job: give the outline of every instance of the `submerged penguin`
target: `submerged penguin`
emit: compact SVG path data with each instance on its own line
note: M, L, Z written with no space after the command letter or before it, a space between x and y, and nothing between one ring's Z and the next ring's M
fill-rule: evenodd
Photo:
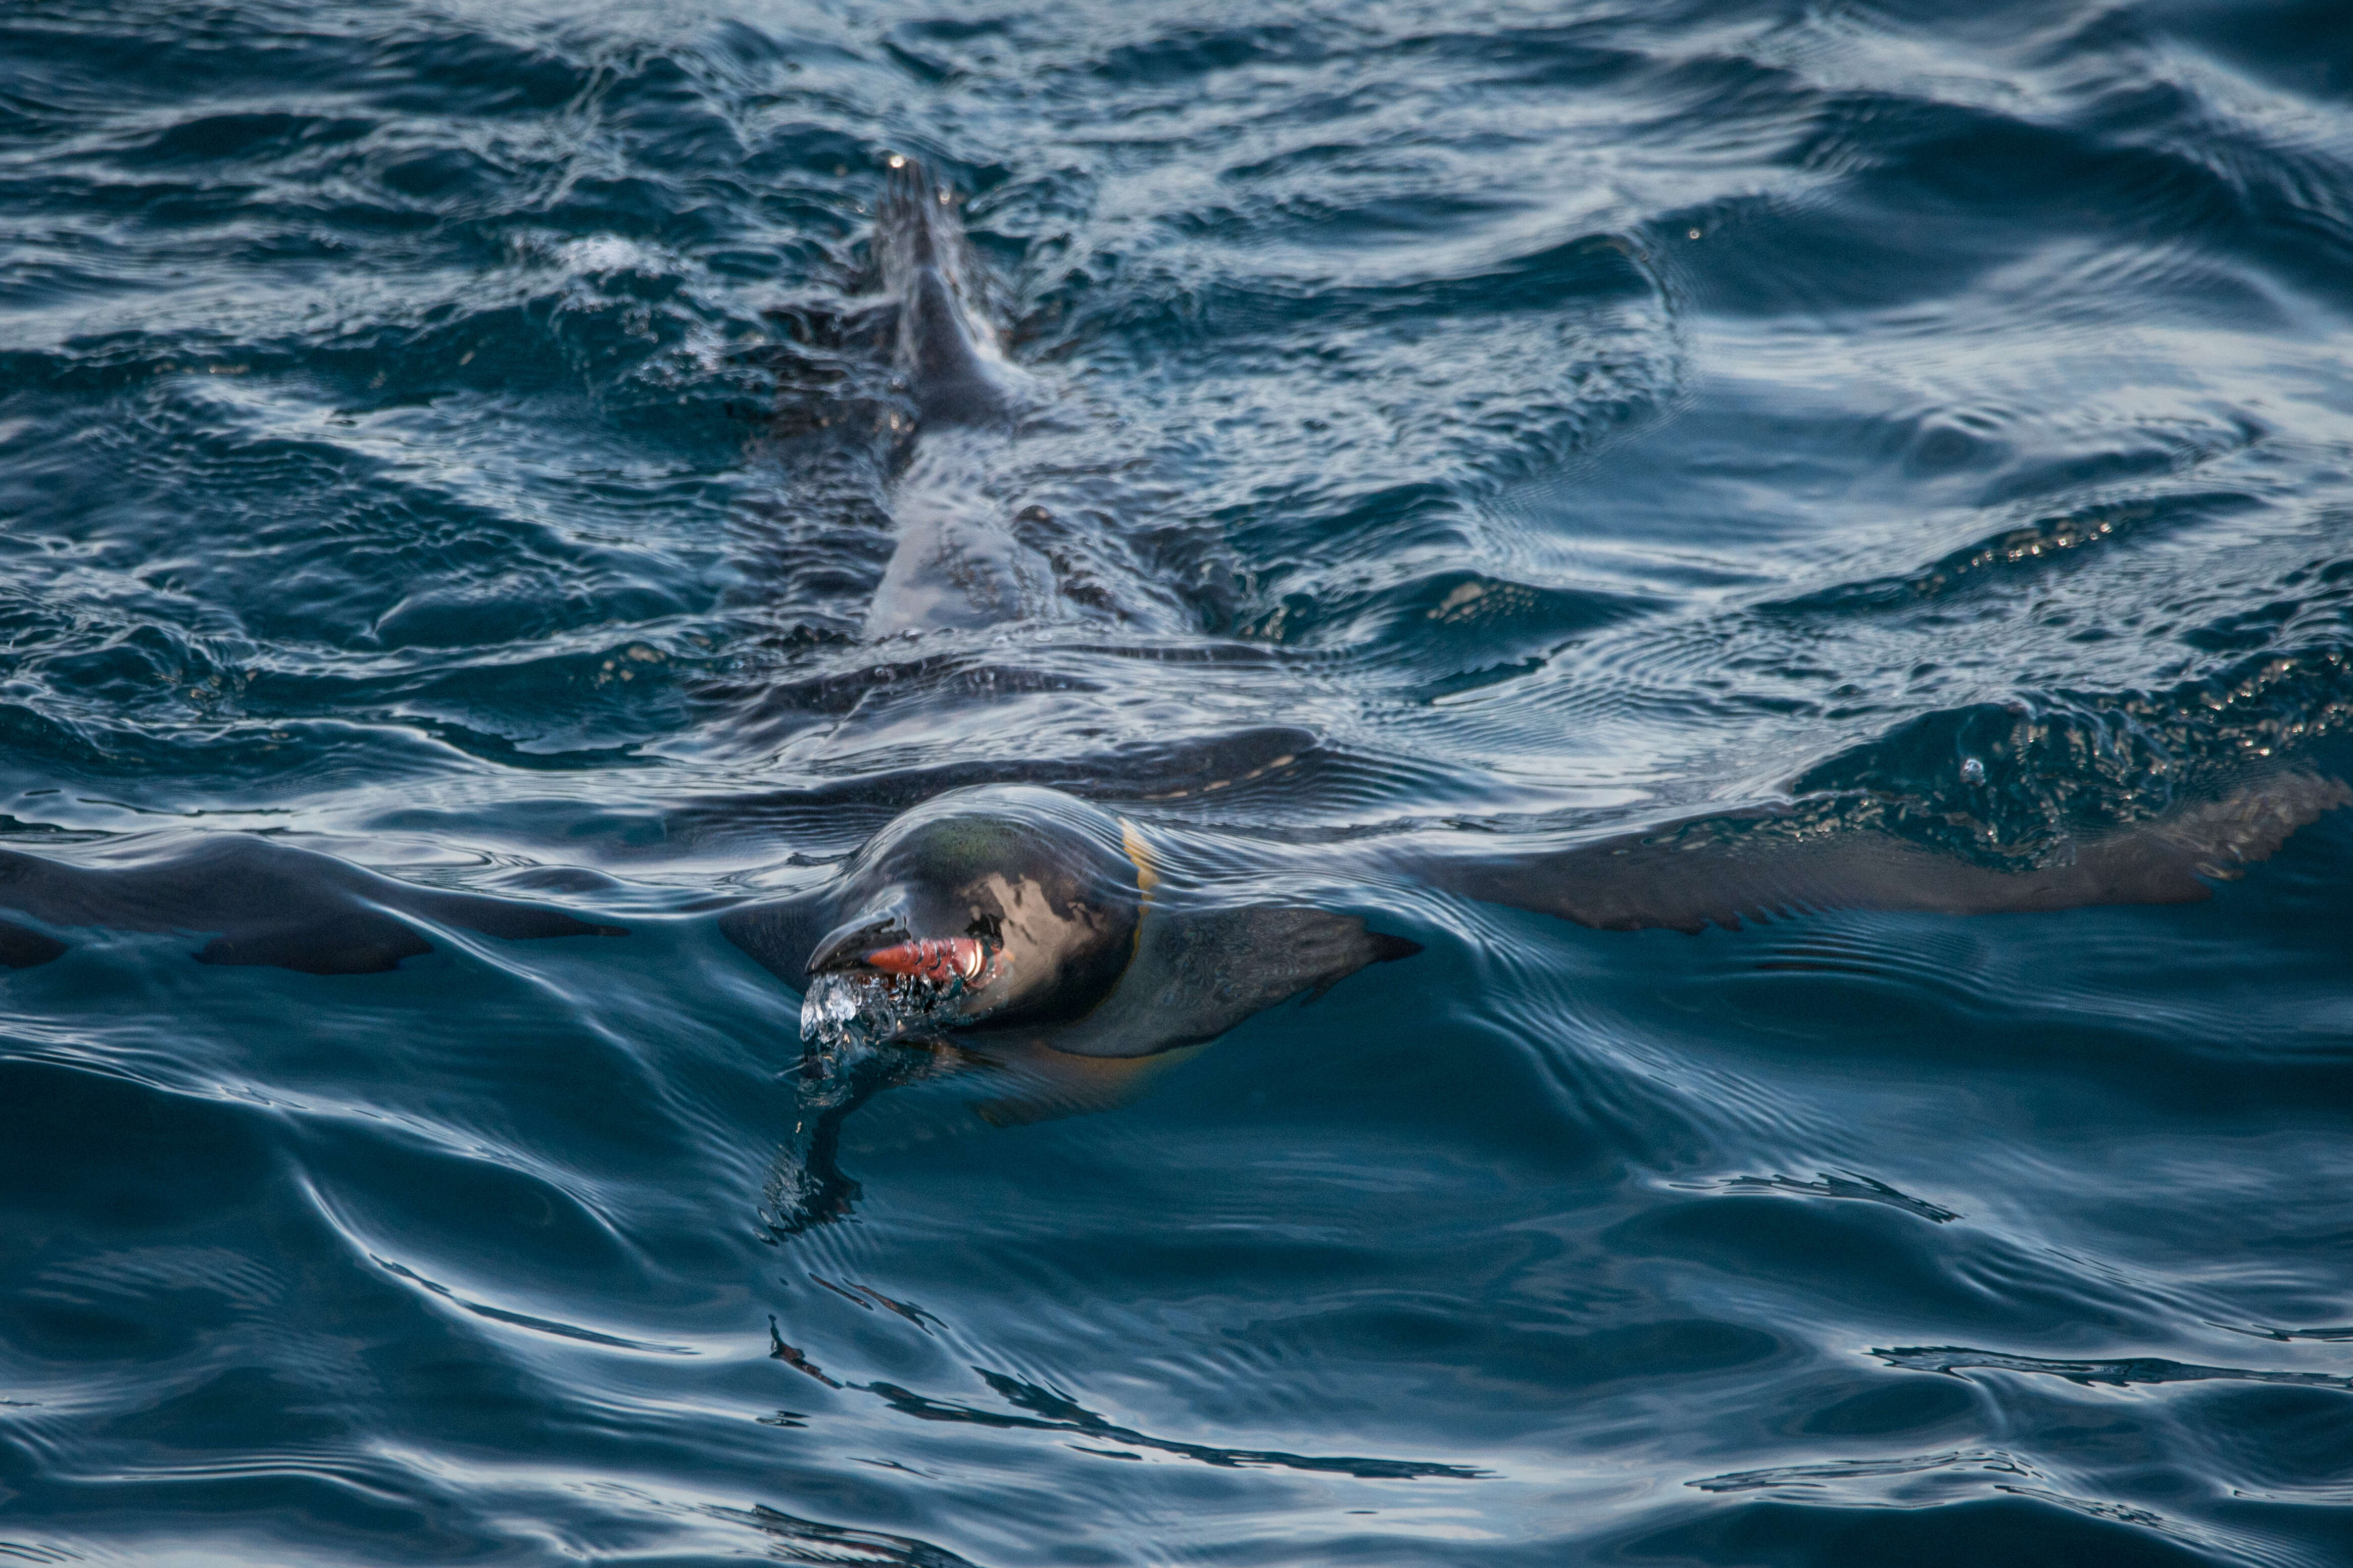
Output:
M1882 832L1831 829L1790 810L1722 814L1563 847L1510 836L1432 832L1298 847L1150 828L1051 788L986 785L944 793L893 820L826 880L786 897L725 909L717 923L727 938L804 996L807 1017L862 1030L869 1043L917 1042L1029 1069L1052 1091L1005 1118L1114 1100L1133 1084L1133 1067L1213 1039L1261 1010L1419 950L1346 912L1235 897L1229 890L1276 868L1357 891L1407 882L1611 930L1702 928L1831 908L1972 914L2205 899L2208 880L2268 857L2300 826L2353 797L2341 782L2292 772L2162 816L2014 873L1974 865ZM379 973L431 950L435 924L513 940L625 934L624 929L542 904L424 888L251 835L142 837L47 853L0 848L0 965L21 969L58 959L79 929L189 933L204 963L274 965L322 975ZM1033 568L982 492L990 446L1017 435L1024 390L979 309L949 203L914 163L898 160L876 235L881 273L897 303L897 359L923 426L922 448L898 488L901 531L868 627L871 636L1013 615Z
M1215 1038L1251 1015L1303 991L1322 991L1368 964L1417 953L1419 944L1368 930L1363 919L1312 908L1261 904L1219 907L1165 883L1153 851L1135 825L1075 797L1046 788L980 786L943 795L894 819L819 888L726 913L720 929L764 966L798 989L835 977L866 984L915 984L938 1000L923 1012L923 1026L1097 1058L1137 1058Z

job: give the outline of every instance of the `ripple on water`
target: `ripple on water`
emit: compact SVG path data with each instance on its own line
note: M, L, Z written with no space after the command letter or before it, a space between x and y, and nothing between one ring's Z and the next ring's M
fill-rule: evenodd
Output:
M0 829L23 849L155 828L288 830L403 875L617 915L633 934L595 951L450 932L397 973L337 979L192 963L190 933L94 937L0 982L0 1433L10 1511L0 1557L380 1562L618 1556L990 1565L1038 1560L2332 1563L2344 1504L2347 820L2338 813L2203 905L2033 916L1818 915L1702 935L1603 932L1437 894L1384 870L1391 835L1560 843L1800 795L1785 831L1870 826L1991 865L2021 865L2276 770L2344 772L2353 389L2341 362L2353 223L2346 28L2335 7L2072 5L1948 16L1699 0L1636 16L1391 5L1213 18L1156 1L1089 12L291 6L58 2L0 18ZM900 1060L814 1089L800 1073L799 997L712 935L706 900L806 886L907 805L977 783L1044 783L1103 803L1252 899L1338 902L1425 948L1157 1068L1150 1093L1093 1116L987 1123L991 1078ZM886 153L917 152L953 190L1038 415L980 465L980 487L1051 577L1028 622L861 644L917 430L865 242Z

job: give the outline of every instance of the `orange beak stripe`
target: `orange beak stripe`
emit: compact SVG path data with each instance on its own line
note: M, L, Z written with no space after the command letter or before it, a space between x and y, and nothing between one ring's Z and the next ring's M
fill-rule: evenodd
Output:
M958 978L969 983L979 976L987 958L983 942L975 937L913 941L867 953L862 962L872 969L897 975L918 977L939 984Z

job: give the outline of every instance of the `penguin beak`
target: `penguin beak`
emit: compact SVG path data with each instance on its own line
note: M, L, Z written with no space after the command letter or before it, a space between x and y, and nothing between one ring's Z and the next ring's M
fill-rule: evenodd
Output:
M956 978L969 984L979 978L987 958L984 944L978 938L965 937L911 941L869 952L862 958L866 967L895 975L917 976L941 984Z
M970 936L932 939L910 939L903 925L896 919L862 921L838 930L819 943L807 968L810 974L858 971L921 978L939 984L958 979L969 985L978 981L987 964L987 947L981 939Z

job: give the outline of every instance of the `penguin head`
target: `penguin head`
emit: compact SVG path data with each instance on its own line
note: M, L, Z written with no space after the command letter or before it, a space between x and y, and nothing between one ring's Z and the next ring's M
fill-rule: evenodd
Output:
M1032 787L980 786L943 795L895 820L852 858L828 901L838 920L814 944L807 973L921 980L955 994L929 1016L943 1024L1052 1025L1082 1016L1111 994L1133 956L1145 888L1152 878L1118 818L1060 792Z

